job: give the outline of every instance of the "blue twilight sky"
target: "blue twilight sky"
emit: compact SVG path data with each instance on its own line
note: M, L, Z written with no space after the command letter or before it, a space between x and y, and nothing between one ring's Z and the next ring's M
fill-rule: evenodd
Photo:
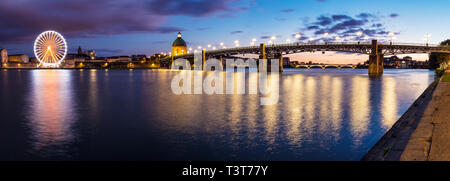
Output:
M40 32L50 29L57 31L64 35L69 45L69 52L75 52L78 46L96 51L99 56L142 54L149 55L160 52L169 52L172 41L176 38L176 33L180 30L189 47L205 47L209 44L219 47L221 41L228 47L234 47L234 41L238 39L240 46L248 46L253 38L257 38L257 43L268 42L272 36L277 36L275 43L285 43L287 39L294 41L323 41L323 32L330 32L330 40L339 35L341 41L356 41L356 31L363 31L365 36L386 41L390 39L387 35L388 32L396 32L396 42L424 43L424 34L431 33L430 43L438 43L450 37L450 15L448 11L450 0L379 0L375 1L363 0L191 0L77 0L40 0L4 0L0 5L0 48L7 48L10 54L23 53L33 56L32 52L34 39ZM367 56L335 53L319 54L305 53L290 56L293 60L332 62L339 59L346 63L354 63L366 60ZM427 55L414 55L416 59L425 60ZM299 32L303 37L297 40L292 36Z

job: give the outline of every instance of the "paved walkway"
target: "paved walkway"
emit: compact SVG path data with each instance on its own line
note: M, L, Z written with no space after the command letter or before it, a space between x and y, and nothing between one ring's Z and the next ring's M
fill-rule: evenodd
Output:
M424 92L391 128L374 146L362 159L364 161L396 161L400 160L405 161L450 161L450 82L435 82L427 88Z
M433 98L432 98L416 129L412 134L399 160L408 161L423 161L427 160L432 161L450 161L450 82L440 82L433 94Z

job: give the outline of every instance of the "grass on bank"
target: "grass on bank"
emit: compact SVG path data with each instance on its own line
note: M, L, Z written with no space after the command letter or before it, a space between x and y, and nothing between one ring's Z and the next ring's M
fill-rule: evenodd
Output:
M443 75L442 80L444 82L450 82L450 73L447 73Z

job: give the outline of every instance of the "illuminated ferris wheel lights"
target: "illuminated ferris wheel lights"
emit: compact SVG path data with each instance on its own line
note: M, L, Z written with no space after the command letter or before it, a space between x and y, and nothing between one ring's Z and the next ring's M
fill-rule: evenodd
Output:
M67 45L65 40L63 36L57 32L53 31L45 31L38 36L35 41L34 47L34 51L36 58L42 65L47 66L58 66L64 59L67 53Z

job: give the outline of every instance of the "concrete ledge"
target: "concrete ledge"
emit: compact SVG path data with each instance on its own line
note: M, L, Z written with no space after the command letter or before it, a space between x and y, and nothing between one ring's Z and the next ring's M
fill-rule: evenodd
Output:
M405 150L407 149L415 152L411 155L424 155L429 145L426 140L428 140L432 133L430 124L432 113L429 112L428 104L431 104L436 86L438 85L436 80L428 87L410 107L392 127L372 148L367 154L363 156L362 161L391 161L400 160ZM407 147L412 137L416 139L421 140L415 145L411 145L408 149ZM422 125L421 119L423 115L429 115L428 125L425 121ZM416 129L419 125L421 129L424 128L422 132L418 132L413 136L412 136ZM427 157L418 157L411 160L425 160Z

